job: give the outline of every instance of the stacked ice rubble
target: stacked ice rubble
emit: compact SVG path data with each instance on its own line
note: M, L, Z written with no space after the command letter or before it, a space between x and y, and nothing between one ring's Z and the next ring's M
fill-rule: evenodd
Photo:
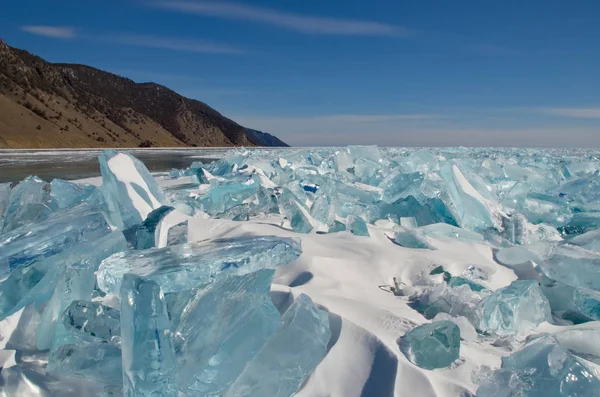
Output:
M269 236L249 236L188 243L188 217L245 221L278 220L283 228L298 233L348 233L367 240L380 223L395 225L389 243L421 253L458 241L490 246L498 265L511 269L518 279L504 288L492 288L486 270L475 265L458 272L434 264L407 288L395 287L396 294L409 295L410 306L432 321L399 336L397 349L413 364L428 371L460 364L461 342L510 340L513 347L545 321L560 326L600 321L600 205L600 162L591 151L412 149L353 147L338 149L229 151L220 161L193 164L187 169L170 171L168 187L163 190L141 162L126 154L108 151L99 156L104 183L98 188L56 180L49 184L33 176L12 187L0 184L0 275L0 318L22 310L21 319L35 344L18 339L11 346L22 354L47 351L48 390L85 377L94 383L85 387L129 395L247 396L286 396L294 394L326 353L330 334L328 318L306 295L300 295L281 317L268 296L274 270L295 260L301 253L299 240ZM505 358L500 369L483 380L478 395L537 396L552 390L557 396L600 395L593 357L572 351L560 337L541 336ZM9 396L27 391L30 368L17 365L0 372Z
M269 298L274 268L290 263L301 255L299 240L269 236L250 236L188 243L186 230L179 223L168 229L168 247L156 248L161 222L174 209L167 206L163 191L141 162L126 154L106 150L100 157L103 182L99 188L55 180L48 184L36 177L30 177L13 187L3 184L0 199L4 233L0 236L0 320L20 312L18 330L11 335L1 356L0 384L4 396L36 395L43 389L45 395L204 396L213 395L249 395L292 396L325 355L330 336L328 316L305 295L299 295L282 316ZM5 365L4 357L12 351L15 355L15 365Z

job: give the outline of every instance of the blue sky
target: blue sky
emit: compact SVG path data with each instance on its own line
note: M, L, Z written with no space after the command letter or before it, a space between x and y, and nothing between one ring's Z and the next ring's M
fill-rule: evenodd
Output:
M0 11L0 35L11 45L29 50L51 61L87 64L140 81L156 81L188 97L203 101L243 125L272 133L293 145L325 145L370 144L405 146L600 146L600 0L546 1L350 0L254 1L82 0L6 0Z

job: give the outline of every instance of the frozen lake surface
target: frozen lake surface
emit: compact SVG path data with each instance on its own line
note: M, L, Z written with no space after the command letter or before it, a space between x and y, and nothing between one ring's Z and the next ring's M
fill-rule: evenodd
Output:
M55 178L70 180L100 176L100 171L97 158L101 152L100 148L87 150L73 149L58 150L54 149L45 149L43 150L0 150L0 183L7 182L17 182L30 175L36 175L45 180L51 180ZM172 168L184 168L188 166L194 161L210 161L220 158L227 149L194 148L187 149L118 149L135 156L143 161L151 172L168 171Z

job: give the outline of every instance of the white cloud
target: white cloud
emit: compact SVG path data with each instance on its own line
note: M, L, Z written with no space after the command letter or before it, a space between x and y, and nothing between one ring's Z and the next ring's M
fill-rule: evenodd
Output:
M209 42L185 39L167 38L155 36L126 34L122 35L115 35L98 37L99 40L106 40L122 44L135 46L165 49L179 51L220 54L241 54L245 52L238 48L227 45Z
M32 25L28 25L26 26L22 26L20 30L33 34L48 37L56 38L67 39L75 37L75 30L73 27L63 26L54 26Z
M544 108L539 110L542 112L548 114L560 116L576 118L593 119L600 119L600 106L595 108Z
M291 13L270 9L251 6L236 3L204 1L195 2L183 1L155 1L147 4L157 7L181 12L215 17L251 21L273 25L282 28L308 34L337 35L386 36L406 36L410 34L409 30L405 27L370 21L330 18Z

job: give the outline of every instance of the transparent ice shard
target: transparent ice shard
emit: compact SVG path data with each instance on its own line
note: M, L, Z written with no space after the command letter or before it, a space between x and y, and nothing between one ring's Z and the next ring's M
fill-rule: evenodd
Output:
M484 240L483 236L472 231L463 229L444 223L436 223L429 225L423 226L419 228L422 233L429 237L437 239L457 239L469 242L478 242L482 243Z
M167 236L167 246L177 245L184 244L188 242L188 220L180 223L169 228Z
M600 321L600 292L585 288L578 287L574 287L543 276L540 285L544 294L549 301L553 313L558 316L575 324L585 323L591 321Z
M362 218L358 216L353 215L349 215L346 222L346 228L353 234L357 236L363 236L368 237L370 236L366 222Z
M440 199L428 199L421 203L414 196L409 196L405 199L402 199L390 204L379 202L377 204L378 211L376 217L372 217L371 221L379 219L390 219L399 224L402 217L414 217L419 225L423 226L433 224L440 223L452 225L458 225L445 204Z
M541 323L545 321L551 321L550 306L548 300L543 294L537 282L533 280L518 280L513 282L507 287L500 289L483 299L479 306L481 322L479 328L484 331L495 333L502 336L515 334L521 331L534 328Z
M465 317L474 325L479 325L479 318L477 308L482 299L481 294L472 290L469 285L462 285L454 287L449 286L445 281L423 291L420 295L411 298L410 306L424 315L427 319L432 319L439 313L446 313L456 317L461 316ZM446 279L450 279L451 275L444 275Z
M498 204L484 197L480 191L476 190L463 174L456 164L450 162L441 167L441 175L446 184L449 196L458 217L461 226L467 229L479 231L494 227L498 229L502 229L499 203Z
M94 262L98 256L102 259L103 242L97 246L101 251L90 247L87 242L83 242L78 245L66 250L61 253L25 266L20 267L12 271L8 277L0 283L0 319L10 315L31 302L41 303L51 298L55 287L60 278L65 267ZM107 241L112 245L112 236L102 237L100 242Z
M35 176L31 176L26 178L18 184L11 190L5 216L2 232L5 233L13 230L28 224L38 222L48 217L51 211L47 204L50 187L47 183Z
M163 191L148 171L144 164L129 154L119 152L112 150L105 150L99 157L100 167L103 182L100 188L105 198L110 214L111 223L118 228L126 229L140 223L154 210L166 203Z
M132 274L126 274L123 279L120 296L121 300L121 328L123 383L123 393L125 397L149 396L171 396L177 394L173 382L176 366L175 352L173 346L169 320L165 298L163 292L157 283Z
M460 357L460 329L456 323L449 321L440 321L421 325L414 328L406 333L399 341L400 349L407 359L414 364L422 368L431 370L446 367L450 365Z
M249 361L241 374L224 396L259 396L288 397L294 395L299 387L326 354L328 342L331 336L328 315L325 311L318 309L307 295L300 294L282 317L281 325L254 358Z
M576 246L570 245L564 245L558 247L550 258L540 264L541 271L548 277L568 285L600 291L600 252L592 251Z
M82 185L59 179L54 179L50 184L50 205L59 209L71 208L79 204L90 197L98 190L97 187L90 185Z
M458 325L460 332L460 336L462 340L469 341L473 341L477 340L477 333L475 327L471 323L466 317L460 316L455 317L450 315L446 313L438 313L432 320L432 322L447 321L451 321Z
M0 232L1 232L4 224L4 220L7 208L9 203L9 199L11 187L11 183L1 183L0 186Z
M332 224L335 220L335 211L334 204L332 200L328 194L322 193L316 197L311 207L310 212L311 216L318 221L328 225Z
M558 199L551 196L540 194L530 194L524 200L522 205L519 209L522 214L525 215L529 222L535 224L542 223L546 223L556 227L562 226L569 223L572 215L571 211L568 207L568 203L564 198Z
M305 213L305 209L300 205L293 194L285 188L278 202L280 210L289 220L292 230L298 233L309 233L313 228L313 227Z
M231 276L215 283L205 290L197 291L184 309L174 336L175 345L178 358L177 385L184 390L189 389L193 395L214 396L221 395L232 382L239 376L247 362L255 356L275 331L279 323L279 314L269 296L270 287L274 271L266 268L243 276Z
M47 371L52 374L73 377L78 377L92 380L96 382L108 385L121 385L123 377L121 363L121 349L117 346L104 343L83 343L75 345L62 345L50 354Z
M240 175L226 181L222 181L213 183L208 191L198 198L198 202L207 213L214 215L222 213L231 208L244 202L244 200L257 193L260 184L254 176Z
M404 199L410 195L415 195L419 190L424 177L419 172L407 174L403 173L398 169L390 174L380 183L379 187L383 189L382 199L388 203L392 203L400 199Z
M62 327L59 335L58 328L54 346L60 346L66 344L79 344L83 342L94 343L111 343L120 347L121 342L120 337L120 314L119 310L105 306L97 302L93 302L78 300L74 300L63 313L60 319L60 325L56 325Z
M374 145L362 146L355 145L357 146L348 146L347 150L350 155L354 159L363 158L378 162L382 157L378 147Z
M523 348L509 356L502 359L502 367L494 373L493 377L481 385L477 392L477 397L509 397L513 396L536 397L546 397L550 396L563 397L592 397L597 396L600 389L600 380L589 367L563 347L552 336L544 335L532 341Z
M84 204L75 208L58 212L45 221L32 225L25 226L0 235L0 278L15 269L26 266L34 262L59 253L81 242L92 241L109 233L110 229L98 207Z
M394 241L402 247L420 249L435 249L428 241L424 234L417 230L400 227L395 228Z
M105 292L118 294L123 274L132 273L157 281L165 293L200 287L224 277L235 274L245 274L264 268L273 268L287 264L299 257L301 253L300 243L294 239L263 236L252 236L224 239L218 239L206 242L182 244L164 248L118 253L103 261L98 270L97 277L98 287Z
M126 241L122 233L114 232L109 235L96 241L89 247L82 247L79 257L74 257L68 262L64 263L65 266L54 290L52 297L45 307L38 333L37 345L40 350L45 350L52 347L55 334L55 328L61 314L74 300L91 300L96 280L95 273L101 261L115 253L125 250L127 246Z

